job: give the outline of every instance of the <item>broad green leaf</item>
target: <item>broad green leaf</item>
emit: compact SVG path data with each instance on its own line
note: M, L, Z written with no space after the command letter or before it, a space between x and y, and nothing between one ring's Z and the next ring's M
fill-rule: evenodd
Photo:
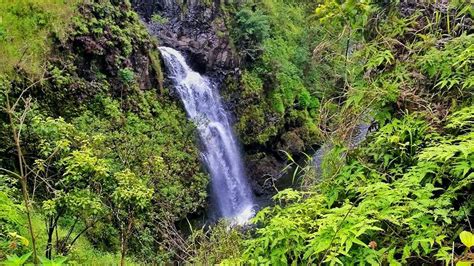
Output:
M474 246L474 234L471 234L473 233L467 231L463 231L462 233L461 231L459 238L460 236L461 241L466 247L470 248Z

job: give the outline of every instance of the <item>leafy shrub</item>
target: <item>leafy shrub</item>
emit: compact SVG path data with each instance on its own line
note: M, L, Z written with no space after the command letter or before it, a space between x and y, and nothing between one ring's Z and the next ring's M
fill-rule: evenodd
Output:
M118 73L120 78L125 84L129 84L133 83L135 79L135 75L133 70L129 68L124 68L126 69L120 69Z
M188 240L189 244L195 249L196 254L192 259L192 263L206 265L222 263L224 259L228 260L237 259L240 257L242 242L242 234L239 230L241 228L232 228L224 221L220 221L220 222L207 230L203 228L198 230L194 230Z
M464 35L451 40L441 49L433 48L420 58L419 62L419 66L423 72L427 74L429 77L434 79L434 88L442 94L446 94L448 91L457 89L460 94L464 92L469 95L473 95L474 85L474 79L472 74L474 71L473 64L474 66L474 36L472 35Z
M474 180L472 160L474 159L474 136L472 130L461 135L432 138L426 137L426 124L407 117L405 122L397 121L387 125L375 134L376 141L360 151L356 158L351 157L348 165L343 167L336 176L317 185L307 192L300 192L289 189L281 192L274 197L279 205L267 208L259 212L253 222L260 226L256 231L256 237L246 241L242 260L251 263L262 264L317 263L321 262L333 264L366 263L377 265L385 263L396 264L412 262L418 260L434 262L433 257L436 253L439 259L449 261L449 256L443 256L445 242L452 233L450 226L463 220L463 208L456 207L460 198L468 199L471 184ZM393 162L395 158L399 163L388 163L380 170L379 161L369 162L373 154L393 154L384 161ZM389 141L393 136L397 136L397 142ZM400 168L401 164L414 166ZM452 117L459 118L458 113Z
M321 22L326 23L336 24L337 23L341 25L346 26L354 27L355 30L359 30L365 26L368 20L373 8L371 1L344 1L326 0L319 4L315 11L316 16L320 19Z
M19 266L24 265L32 254L32 252L28 252L30 253L23 254L22 256L13 255L11 256L7 256L7 260L4 263L9 266Z
M246 7L238 11L236 15L236 20L237 26L235 29L235 37L241 44L246 46L251 49L260 44L269 36L270 28L268 21L268 17L259 10L257 11L252 11L250 8Z
M49 259L42 257L39 258L42 265L47 266L60 266L65 264L65 262L69 259L66 257L58 257L54 259Z
M410 116L406 116L401 120L395 119L390 123L381 128L373 138L367 148L367 155L372 157L374 163L380 166L380 169L397 168L406 168L411 167L416 160L416 155L431 136L428 132L428 125L422 120L414 118Z
M452 130L462 132L466 132L470 130L472 131L474 126L474 110L472 106L468 106L461 109L455 112L448 117L447 122L445 127Z
M11 254L20 253L26 250L29 241L24 237L18 234L25 222L22 214L23 210L23 206L12 201L12 196L5 192L0 190L0 255L0 259L5 259L5 254ZM2 178L7 178L6 176L2 176Z

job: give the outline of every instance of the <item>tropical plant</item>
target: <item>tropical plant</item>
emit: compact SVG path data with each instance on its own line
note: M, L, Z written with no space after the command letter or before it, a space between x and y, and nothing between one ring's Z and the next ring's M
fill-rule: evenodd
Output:
M51 259L53 260L43 257L39 257L39 259L42 265L47 266L59 266L64 265L68 258L66 257L56 257L55 259Z
M16 255L10 255L12 256L7 255L7 259L4 263L4 265L13 266L21 266L25 264L30 256L32 255L32 252L30 252L20 256L20 257Z

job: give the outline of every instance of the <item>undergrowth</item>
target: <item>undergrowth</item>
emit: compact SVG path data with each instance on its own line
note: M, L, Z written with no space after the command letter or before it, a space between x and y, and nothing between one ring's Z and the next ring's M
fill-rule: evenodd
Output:
M397 2L381 3L374 1L324 1L314 7L315 12L311 19L318 24L305 24L326 33L316 41L312 59L317 73L327 75L314 78L336 81L321 93L315 91L309 95L319 98L318 112L311 117L317 127L317 135L331 148L324 153L323 172L314 171L311 160L302 172L302 186L281 191L273 197L275 205L261 210L252 221L256 228L245 238L240 257L223 260L224 264L248 263L254 265L316 264L341 265L411 265L453 263L468 265L472 262L470 244L466 239L472 229L474 165L473 83L473 34L470 22L473 14L473 7L460 1L441 6L436 4L420 3L412 6ZM273 106L277 112L286 110L286 101L294 99L292 93L301 94L299 83L292 83L290 91L285 92L279 70L289 66L284 49L288 46L281 39L275 38L269 42L278 42L276 54L270 55L274 47L263 41L262 61L271 60L274 87L265 90L273 93L281 89L285 100ZM357 133L357 126L368 121L372 124L375 131L358 148L350 145L351 136ZM270 14L285 4L275 1L268 1L259 8ZM260 85L245 72L244 79L250 92ZM287 26L283 23L280 28L270 33L276 35ZM251 66L252 74L263 69ZM296 49L289 48L290 53L296 53ZM293 13L287 12L281 19Z
M0 4L0 47L0 72L4 74L7 73L13 73L14 69L23 71L31 75L40 76L44 70L45 58L48 53L51 46L51 37L60 40L64 40L68 27L67 27L75 13L75 6L78 1L50 0L22 0L20 1L2 1Z

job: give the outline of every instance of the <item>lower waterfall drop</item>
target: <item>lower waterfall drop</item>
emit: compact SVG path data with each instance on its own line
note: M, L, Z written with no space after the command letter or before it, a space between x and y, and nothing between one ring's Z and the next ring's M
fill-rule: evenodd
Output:
M232 224L245 224L254 214L253 196L244 169L239 147L233 132L228 115L224 108L214 84L207 78L192 70L187 64L184 57L177 51L168 47L159 47L169 74L183 103L189 117L196 125L203 145L202 156L211 176L212 192L213 198L217 205L220 215L230 220Z

